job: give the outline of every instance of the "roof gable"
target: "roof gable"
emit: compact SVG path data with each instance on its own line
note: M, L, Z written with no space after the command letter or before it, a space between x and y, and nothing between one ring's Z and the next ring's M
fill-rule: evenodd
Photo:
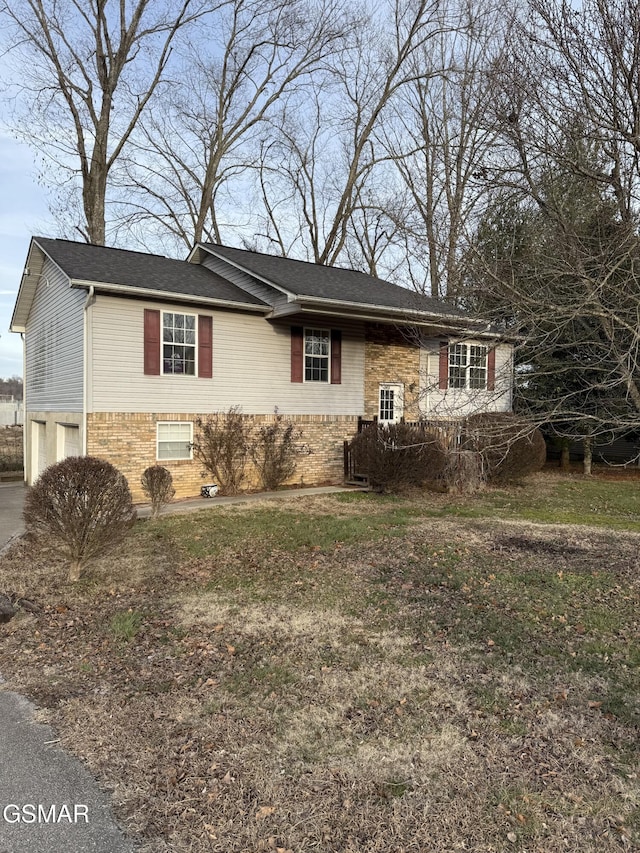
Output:
M161 294L189 296L204 300L212 300L242 305L269 308L264 302L202 266L157 255L70 241L36 237L33 241L59 266L72 282L118 287Z
M338 267L325 266L281 256L276 256L209 243L202 243L201 248L287 293L291 299L318 299L336 303L348 303L424 313L437 316L458 317L462 320L470 318L462 311L450 305L356 270Z

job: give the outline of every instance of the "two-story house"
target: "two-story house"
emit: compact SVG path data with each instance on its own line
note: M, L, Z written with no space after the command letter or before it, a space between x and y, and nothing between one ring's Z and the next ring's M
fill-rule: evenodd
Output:
M342 442L356 434L358 416L388 421L459 417L474 411L508 411L511 407L511 347L485 324L439 301L354 270L330 267L213 244L198 244L185 262L149 254L36 236L31 242L10 328L24 337L25 413L25 478L31 485L45 467L70 455L90 454L112 461L127 477L135 497L141 498L140 477L146 467L160 462L172 471L178 496L198 495L204 474L191 449L196 419L237 406L259 426L279 413L300 427L308 454L300 458L294 481L308 485L342 481Z

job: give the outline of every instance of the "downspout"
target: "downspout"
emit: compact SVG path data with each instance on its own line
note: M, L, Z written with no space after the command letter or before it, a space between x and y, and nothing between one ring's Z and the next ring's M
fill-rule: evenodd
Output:
M430 371L431 365L431 355L429 349L421 343L421 359L422 363L419 369L419 400L422 395L423 406L419 406L419 413L427 418L429 418L431 398L431 375ZM424 390L420 391L420 383L424 381Z
M83 351L83 401L82 424L82 455L87 456L87 420L89 389L89 348L88 343L89 321L89 315L88 310L95 301L95 288L91 284L83 307L84 318Z
M30 424L27 419L27 383L26 360L26 345L25 334L21 332L20 335L22 341L23 351L23 446L23 480L28 486L28 474L30 473L32 452L31 447L31 433ZM26 464L28 459L29 465Z

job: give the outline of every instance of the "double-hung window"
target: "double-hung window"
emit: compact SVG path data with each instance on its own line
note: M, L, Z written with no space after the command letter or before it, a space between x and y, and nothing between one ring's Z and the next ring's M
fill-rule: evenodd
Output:
M448 346L448 387L463 389L487 389L487 347L482 345L456 343Z
M185 421L178 421L174 422L157 422L157 460L169 460L192 459L193 423Z
M162 312L162 362L164 374L196 375L196 315L171 312Z
M304 332L304 356L305 382L329 382L330 374L330 357L331 335L329 330L306 328Z
M340 385L342 381L342 333L340 329L304 328L300 326L291 326L291 383L322 383L334 385Z

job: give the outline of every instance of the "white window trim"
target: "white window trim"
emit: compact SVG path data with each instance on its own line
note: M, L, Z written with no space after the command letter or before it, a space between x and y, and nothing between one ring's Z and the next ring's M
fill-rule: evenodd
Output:
M331 352L332 348L331 335L331 329L318 326L303 327L303 382L315 385L331 384ZM324 333L326 332L328 339L328 352L327 356L318 356L327 359L327 380L307 380L306 375L306 360L307 356L306 349L306 340L307 332L312 332L314 331Z
M197 378L199 373L198 354L198 315L191 312L180 311L176 310L161 310L160 329L160 361L161 375L167 376ZM164 316L167 314L179 314L183 316L190 316L194 318L195 343L194 344L194 374L165 372L164 367L164 347L165 343L164 338Z
M447 388L452 391L486 391L488 386L489 371L488 370L488 362L489 346L481 341L467 340L461 341L449 341L448 345L447 374ZM452 355L452 349L456 346L464 346L466 349L466 363L464 368L465 374L465 384L461 386L452 385L451 376L451 371L452 365L451 361ZM479 387L472 387L470 381L470 373L472 366L470 363L470 351L472 347L481 347L484 351L484 366L479 368L484 370L484 384ZM455 368L459 365L453 365Z
M187 461L193 459L193 422L189 421L158 421L156 424L156 459L159 463L170 461ZM189 456L167 457L161 457L159 453L161 441L159 435L161 426L166 426L169 425L189 425ZM169 440L164 440L165 444Z

